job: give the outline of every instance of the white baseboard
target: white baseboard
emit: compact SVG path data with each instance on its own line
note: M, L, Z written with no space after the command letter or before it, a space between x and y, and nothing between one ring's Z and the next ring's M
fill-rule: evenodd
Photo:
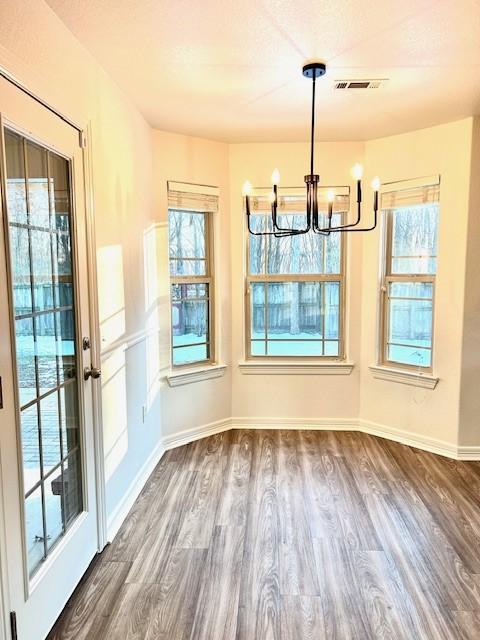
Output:
M457 446L457 459L465 461L480 461L480 446Z
M108 518L107 523L107 541L111 543L117 533L143 488L146 482L165 452L165 446L162 439L154 449L136 475L127 491L120 502Z
M215 421L199 427L184 430L175 434L164 437L162 441L165 450L167 450L181 446L202 438L226 431L230 430L232 422L230 418Z
M450 443L427 436L376 423L363 420L358 421L359 426L358 430L365 433L390 440L436 454L455 459L459 459L458 447Z
M338 418L325 418L289 419L270 417L233 417L231 420L231 428L236 429L268 429L313 430L326 430L345 431L358 430L358 420L354 419Z

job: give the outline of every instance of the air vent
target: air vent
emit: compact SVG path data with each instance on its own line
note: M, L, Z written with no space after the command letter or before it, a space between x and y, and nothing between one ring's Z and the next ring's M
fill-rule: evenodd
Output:
M354 80L336 80L334 83L334 88L337 90L355 90L374 89L378 89L384 85L387 81L387 79L356 79Z

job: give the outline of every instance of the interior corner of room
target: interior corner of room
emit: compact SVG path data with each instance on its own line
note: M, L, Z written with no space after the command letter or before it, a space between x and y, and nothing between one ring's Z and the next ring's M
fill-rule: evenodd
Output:
M154 638L279 639L318 637L351 638L346 599L331 586L339 563L348 556L353 580L339 579L368 638L383 637L368 613L368 578L384 594L381 617L392 638L476 638L480 621L480 504L480 90L473 80L480 67L480 6L477 1L350 3L348 7L301 2L176 3L163 1L67 3L62 0L17 0L0 5L0 499L0 640ZM213 585L217 579L231 590L232 611ZM251 530L257 520L265 525L257 540ZM98 602L88 601L90 584L96 585ZM148 615L127 621L143 606ZM271 604L256 580L271 591Z

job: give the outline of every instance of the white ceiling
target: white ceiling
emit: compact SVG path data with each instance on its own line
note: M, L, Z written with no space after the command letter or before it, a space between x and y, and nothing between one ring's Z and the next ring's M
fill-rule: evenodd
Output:
M311 82L301 76L301 67L308 59L326 60L329 73L317 83L317 138L327 140L362 140L424 127L480 113L480 0L226 0L47 0L50 6L134 102L147 119L156 128L228 141L287 141L308 139ZM333 90L334 79L389 78L382 89L342 93Z

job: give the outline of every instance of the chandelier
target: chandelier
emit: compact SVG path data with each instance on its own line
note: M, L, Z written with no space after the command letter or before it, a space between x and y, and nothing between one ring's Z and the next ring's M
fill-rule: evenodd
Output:
M280 181L280 175L277 168L272 172L272 191L268 194L271 205L272 231L254 231L251 227L250 199L253 185L247 180L243 187L243 193L249 233L253 235L272 235L276 237L291 236L308 233L310 230L317 234L328 235L335 232L362 232L374 230L377 224L378 202L378 193L380 186L380 181L378 177L374 178L371 185L374 193L373 202L373 221L371 226L361 227L362 201L362 186L363 168L359 163L352 168L352 176L356 181L357 189L357 213L355 221L347 224L339 225L332 224L333 212L333 206L335 199L335 191L331 188L327 194L328 209L326 225L320 222L318 206L318 188L321 176L314 174L314 144L315 122L315 99L316 79L326 74L326 64L319 62L315 62L304 65L302 70L303 76L312 80L311 136L310 141L310 173L304 177L307 189L306 198L306 220L305 227L297 229L281 227L278 223L278 185Z

